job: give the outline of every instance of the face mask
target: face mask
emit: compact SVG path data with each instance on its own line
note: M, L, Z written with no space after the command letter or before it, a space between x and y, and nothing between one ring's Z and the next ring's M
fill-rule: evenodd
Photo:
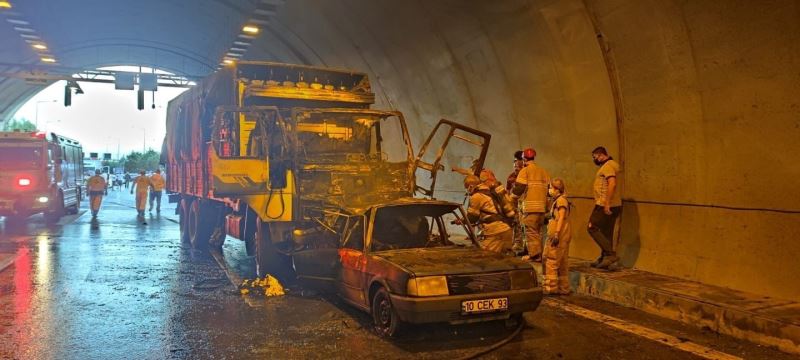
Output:
M555 197L559 194L558 193L554 188L550 188L549 187L548 192L550 196L551 197Z
M605 161L601 161L597 159L593 159L593 162L598 166L604 165Z

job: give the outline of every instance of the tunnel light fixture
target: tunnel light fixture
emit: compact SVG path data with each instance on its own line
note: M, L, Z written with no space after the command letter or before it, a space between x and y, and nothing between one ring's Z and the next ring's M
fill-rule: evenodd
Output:
M41 61L47 63L55 63L56 61L56 59L52 57L46 56L41 58Z
M17 25L22 25L26 26L30 25L28 21L22 20L20 19L8 18L7 21L12 24Z
M0 8L8 9L12 8L12 6L10 2L8 1L0 1Z
M243 32L249 34L258 34L259 32L259 28L253 25L245 25L242 29Z
M230 58L226 58L223 60L223 64L227 65L231 65L235 63L235 60Z
M47 50L47 46L45 44L41 43L36 43L31 46L34 48L40 50Z

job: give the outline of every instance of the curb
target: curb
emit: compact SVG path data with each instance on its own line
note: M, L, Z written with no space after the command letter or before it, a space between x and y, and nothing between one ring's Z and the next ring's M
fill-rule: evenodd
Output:
M641 310L648 313L762 345L775 347L782 351L793 354L800 354L800 304L792 301L772 299L688 281L635 270L624 269L619 271L607 272L590 268L584 260L571 260L570 280L573 291L578 294L594 297L620 305ZM629 281L631 277L643 279L642 284ZM682 285L686 291L680 292L670 288L680 288ZM541 274L541 266L534 266L537 271ZM660 283L670 286L659 286Z

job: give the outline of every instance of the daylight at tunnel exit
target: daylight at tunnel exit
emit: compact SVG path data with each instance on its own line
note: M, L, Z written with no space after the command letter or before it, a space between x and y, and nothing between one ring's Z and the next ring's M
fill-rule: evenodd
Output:
M800 359L800 186L800 97L800 0L434 0L186 0L94 1L0 0L0 359Z

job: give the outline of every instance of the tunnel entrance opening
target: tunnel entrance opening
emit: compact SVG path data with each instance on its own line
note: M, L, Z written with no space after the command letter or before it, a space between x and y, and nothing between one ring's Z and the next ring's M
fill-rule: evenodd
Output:
M81 143L86 159L91 161L93 166L107 166L111 163L123 161L132 153L146 154L151 151L159 154L166 130L165 123L167 103L195 83L164 70L138 66L110 66L73 75L77 81L65 80L58 81L45 88L26 102L9 121L2 124L2 131L33 131L50 132L66 136ZM157 79L157 91L144 91L144 99L137 99L137 92L146 86L145 76L154 76L172 77L172 83L164 83L163 79ZM143 100L143 109L137 109L137 100ZM115 76L118 82L115 89ZM130 90L117 90L121 87Z

